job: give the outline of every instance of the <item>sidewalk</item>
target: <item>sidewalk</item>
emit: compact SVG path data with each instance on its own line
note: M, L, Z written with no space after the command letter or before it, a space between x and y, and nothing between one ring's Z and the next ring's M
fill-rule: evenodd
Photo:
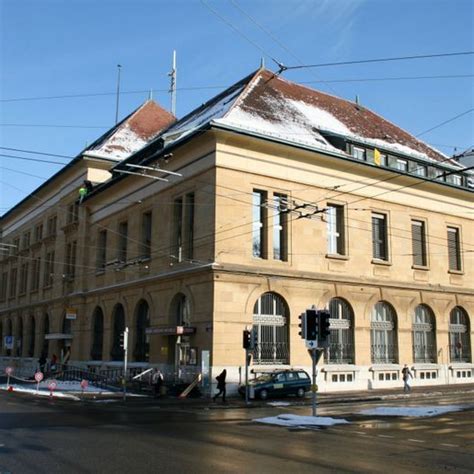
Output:
M363 391L331 393L317 394L317 403L323 405L358 402L398 399L420 399L443 395L451 395L472 393L474 399L474 384L456 384L458 385L414 387L409 395L403 392L403 388ZM115 406L122 403L131 406L148 406L159 405L165 407L171 407L203 409L256 408L266 406L272 402L284 402L294 406L311 406L311 392L303 399L292 397L269 399L264 401L260 400L251 400L248 406L241 397L229 397L224 405L221 400L214 402L209 398L196 398L182 399L166 396L158 398L147 397L139 398L127 398L126 402L116 401Z

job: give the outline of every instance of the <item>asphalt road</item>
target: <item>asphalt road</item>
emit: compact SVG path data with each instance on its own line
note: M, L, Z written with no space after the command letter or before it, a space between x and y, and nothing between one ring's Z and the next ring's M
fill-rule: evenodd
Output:
M397 400L367 403L348 403L320 407L317 415L343 417L352 423L321 429L286 428L256 423L251 419L285 413L309 415L311 410L306 406L270 407L265 404L253 409L209 407L194 407L185 403L178 406L161 403L144 405L100 404L38 400L7 393L0 393L0 473L169 473L268 473L363 472L474 472L474 406L471 394L451 396L443 395L427 400ZM357 414L360 410L382 405L433 405L450 403L470 405L468 410L432 418L397 418L361 416Z

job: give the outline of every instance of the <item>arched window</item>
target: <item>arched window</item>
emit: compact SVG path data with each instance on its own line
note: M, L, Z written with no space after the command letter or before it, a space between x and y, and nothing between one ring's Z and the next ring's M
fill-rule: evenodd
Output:
M149 336L146 332L146 330L149 326L150 320L148 303L143 300L138 303L136 314L136 335L134 357L135 355L135 361L140 362L149 362Z
M431 309L425 305L418 305L415 309L413 316L413 361L416 363L436 363L436 328L434 315Z
M325 355L326 363L341 364L354 364L354 320L353 311L349 303L342 299L338 298L333 298L330 302L329 306L330 318L330 331L329 346Z
M34 357L35 343L36 329L35 318L32 314L29 318L29 340L28 353L28 357Z
M456 306L450 313L449 335L450 357L451 362L471 362L470 324L469 317L466 311L462 307Z
M46 337L49 333L50 329L49 328L49 318L48 314L44 314L43 325L43 341L42 356L43 354L46 358L47 357L49 352L49 341Z
M124 356L124 350L121 346L121 337L125 329L125 316L123 307L121 304L117 304L114 309L113 316L113 334L111 354L111 359L114 361L119 361L123 360Z
M397 327L395 311L392 306L385 302L381 301L374 305L371 316L371 357L372 363L398 363Z
M23 320L20 316L18 322L14 344L15 346L15 352L14 352L17 357L21 357L22 356L23 336Z
M103 348L103 338L104 322L104 318L102 310L100 307L97 307L94 312L93 317L93 328L92 326L93 333L91 351L91 360L102 360Z
M289 348L288 325L289 312L286 302L279 295L272 293L265 293L255 302L253 313L253 332L256 345L254 352L254 364L289 364Z

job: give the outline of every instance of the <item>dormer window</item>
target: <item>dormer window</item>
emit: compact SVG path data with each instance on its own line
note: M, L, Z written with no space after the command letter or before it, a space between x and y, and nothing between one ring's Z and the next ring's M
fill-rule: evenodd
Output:
M408 161L403 159L397 159L395 165L396 165L396 169L401 171L406 172L408 171Z
M367 160L366 159L366 150L363 148L355 146L353 146L352 149L352 156L356 159L363 161Z

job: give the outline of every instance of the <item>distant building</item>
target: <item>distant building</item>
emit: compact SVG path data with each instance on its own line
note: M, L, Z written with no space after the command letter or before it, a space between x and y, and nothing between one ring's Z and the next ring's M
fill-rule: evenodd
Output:
M473 382L471 319L474 312L472 249L473 225L471 175L461 165L361 105L303 87L261 68L178 121L154 104L144 105L153 109L146 137L129 139L128 130L139 131L141 109L85 150L76 160L1 218L2 242L15 247L0 263L0 318L3 336L13 336L13 347L2 347L5 361L71 350L70 364L99 368L122 367L123 353L119 338L125 327L130 328L129 357L132 373L158 365L167 376L188 379L202 371L206 383L225 367L230 382L236 384L243 372L242 330L251 326L257 343L251 365L255 372L290 366L309 368L311 360L299 335L298 316L309 307L328 308L331 314L331 336L320 367L318 386L323 391L400 386L401 368L408 362L418 385ZM94 183L79 205L77 191L84 178Z

